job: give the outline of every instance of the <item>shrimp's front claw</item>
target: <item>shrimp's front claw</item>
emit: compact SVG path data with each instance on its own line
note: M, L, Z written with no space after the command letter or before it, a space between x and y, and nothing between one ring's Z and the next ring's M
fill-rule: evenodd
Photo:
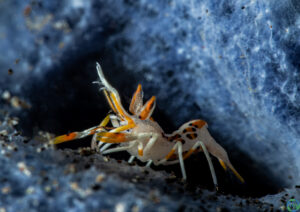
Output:
M80 132L73 132L63 135L56 137L55 138L51 140L51 143L55 145L66 142L77 139L83 138L87 136L92 135L96 133L104 132L108 132L106 131L110 128L108 128L101 126L95 126L97 127L93 127Z

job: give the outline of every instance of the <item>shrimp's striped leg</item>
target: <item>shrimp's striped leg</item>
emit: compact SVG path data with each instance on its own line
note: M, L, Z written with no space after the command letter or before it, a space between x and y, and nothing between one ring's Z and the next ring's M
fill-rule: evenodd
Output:
M104 143L105 142L100 142L102 141L97 140L97 134L94 134L91 142L91 148L97 150L95 151L99 151L99 150ZM118 117L114 115L110 114L105 118L107 118L108 117L111 122L112 126L115 128L119 127L120 125L118 119ZM108 120L107 122L104 122L104 119L100 124L99 126L105 126L108 124ZM108 148L107 146L105 149ZM101 150L100 151L101 153Z
M242 176L238 173L232 165L231 163L226 163L227 165L238 179L243 183L245 182L245 181Z
M199 142L196 142L193 146L188 152L184 154L183 159L186 159L191 156L191 154L195 152L196 150L197 152L197 148L201 145L200 144Z
M224 161L220 159L219 158L219 162L221 166L222 166L225 171L227 171L227 167Z
M135 144L136 146L136 142L135 142L131 143L131 144L127 146L123 146L109 149L102 152L102 154L106 154L113 153L117 152L124 151L128 150L134 147Z
M121 143L130 141L134 139L136 137L134 136L130 136L129 134L125 133L121 133L121 132L132 128L135 127L135 124L133 123L126 125L115 128L112 130L108 132L102 132L98 133L96 138L101 144L103 143L107 143L109 144L105 144L100 150L100 152L102 152L104 151L114 143Z
M100 152L106 152L109 150L106 150L111 144L129 142L134 143L137 145L139 157L144 155L144 148L146 153L150 147L151 148L157 140L158 136L157 134L153 133L140 133L136 135L132 135L127 133L117 132L113 132L114 130L109 131L111 132L102 132L97 134L99 138L96 138L102 142L107 143L100 150ZM141 140L145 140L149 139L149 140L146 146L144 147L142 142L139 141Z
M97 134L97 139L102 142L107 143L121 143L130 141L134 140L131 138L134 137L126 133L112 132L101 132Z
M170 165L178 162L179 161L182 171L183 174L184 172L184 165L183 160L189 156L196 150L198 146L201 146L207 159L213 180L216 189L218 189L216 176L212 162L208 152L203 142L199 141L195 143L191 150L187 152L183 157L182 154L182 143L178 141L171 151L165 158L161 163L165 163L165 165ZM173 161L168 162L167 160L174 154L175 150L174 150L177 143L178 145L178 154L179 160ZM186 179L185 177L184 179Z
M51 139L51 143L55 145L58 144L66 142L77 139L83 138L87 136L95 134L95 133L104 132L108 130L109 129L105 127L109 121L109 115L104 118L105 119L101 122L100 126L93 127L80 132L74 132L63 135L57 137L52 140Z
M228 162L226 166L226 164L223 160L219 159L219 162L225 171L227 171L227 166L231 169L235 176L243 183L246 181L243 179L243 178L235 169L231 164L230 162L228 165Z
M157 164L157 165L162 164L168 163L167 162L167 161L171 156L175 154L175 153L177 149L177 153L179 158L178 162L179 161L181 169L183 179L186 180L187 178L184 164L184 160L182 154L183 153L182 150L182 143L179 141L178 140L171 150L165 157L164 159L160 160Z
M174 146L172 149L165 158L158 162L158 164L162 164L169 165L179 162L181 167L182 174L184 179L186 180L186 176L185 171L184 164L183 160L189 156L196 150L198 146L201 146L208 161L210 169L214 184L217 190L217 180L213 165L211 159L207 150L203 142L199 141L195 143L193 147L183 156L182 155L182 143L178 141ZM168 162L167 160L175 153L176 149L178 150L178 156L179 160L173 161Z
M165 157L164 159L160 160L157 164L157 165L164 164L166 163L168 159L170 159L172 155L174 155L175 152L179 144L179 142L176 142L176 143L171 150Z

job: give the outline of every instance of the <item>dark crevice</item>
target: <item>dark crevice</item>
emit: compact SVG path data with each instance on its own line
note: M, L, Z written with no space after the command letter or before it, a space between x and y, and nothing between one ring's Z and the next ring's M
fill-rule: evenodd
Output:
M95 67L95 61L102 57L101 62L104 71L111 84L117 88L121 94L124 107L128 108L130 98L136 87L138 77L132 76L130 72L125 71L111 60L104 56L93 54L77 61L87 61L85 62L76 63L64 62L63 68L58 71L50 70L45 77L43 84L37 82L30 87L27 91L30 97L32 107L30 111L22 115L21 122L22 129L25 129L25 134L33 134L32 125L39 129L55 133L56 135L63 134L73 131L79 131L97 125L103 119L110 109L106 103L104 95L100 93L98 85L92 84L97 78ZM279 182L269 174L266 168L247 157L245 153L240 152L238 158L231 158L232 163L245 179L246 183L242 184L236 179L233 173L224 171L215 158L213 160L219 183L220 192L245 197L260 197L269 194L275 194L285 187L283 182ZM204 155L200 153L185 161L188 178L187 187L191 189L201 188L214 189L209 169ZM155 120L167 131L171 132L175 128L158 105L154 114ZM90 138L79 140L60 145L59 148L76 148L90 145ZM181 174L179 165L173 165L171 166L165 166L153 167L154 170L165 170L170 173L174 172L180 182ZM110 154L111 157L123 160L127 160L129 156L127 153ZM144 164L138 162L139 166ZM150 90L148 95L152 94Z

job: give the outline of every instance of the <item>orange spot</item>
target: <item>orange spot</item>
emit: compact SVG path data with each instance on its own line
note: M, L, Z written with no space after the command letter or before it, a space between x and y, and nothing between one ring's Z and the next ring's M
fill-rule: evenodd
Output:
M186 128L186 131L189 132L193 132L194 131L193 128Z
M196 120L198 121L193 122L193 125L200 129L201 128L208 123L204 122L206 121L200 120Z
M138 149L138 152L139 156L143 156L143 149Z

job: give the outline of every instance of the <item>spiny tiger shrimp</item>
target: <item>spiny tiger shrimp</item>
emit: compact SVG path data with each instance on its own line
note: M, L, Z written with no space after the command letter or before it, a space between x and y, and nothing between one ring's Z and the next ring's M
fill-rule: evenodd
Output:
M143 162L147 162L146 166L148 167L152 164L157 165L167 165L179 163L181 168L182 177L185 181L187 178L184 164L184 160L190 156L193 152L203 151L208 162L214 185L217 187L217 180L215 172L209 153L218 158L221 165L226 171L228 166L242 183L244 180L232 165L224 148L219 145L210 134L208 130L208 126L206 122L202 120L193 120L184 124L177 130L170 134L166 134L157 122L151 117L156 104L156 97L152 96L144 105L143 100L143 93L141 84L139 84L132 98L129 108L129 113L124 109L118 91L106 80L99 62L95 64L100 81L97 81L100 85L113 112L113 114L108 114L99 125L80 132L74 132L54 138L51 143L56 144L93 135L92 142L92 148L97 149L103 154L123 151L127 151L131 156L128 161L130 164L136 158ZM110 148L112 144L120 144L116 147ZM110 121L113 127L106 127Z

